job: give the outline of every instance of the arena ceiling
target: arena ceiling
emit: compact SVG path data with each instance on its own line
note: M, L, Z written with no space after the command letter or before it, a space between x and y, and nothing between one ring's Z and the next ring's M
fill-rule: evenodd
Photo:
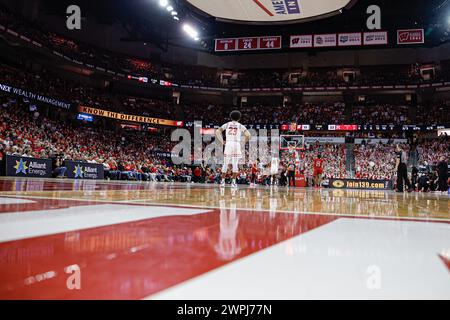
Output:
M374 4L379 5L382 11L382 30L394 30L404 28L424 28L428 39L435 37L436 43L450 40L450 0L288 0L167 0L173 5L182 21L187 21L198 28L201 41L196 43L188 40L172 17L158 6L159 0L69 0L26 0L27 4L34 1L39 3L39 7L48 13L65 16L65 9L72 4L79 4L83 9L83 14L101 24L111 24L119 22L128 33L128 37L120 40L150 43L165 51L170 45L195 47L201 50L212 51L215 38L242 37L268 35L277 35L286 36L294 34L309 34L366 31L367 7ZM276 14L274 4L290 3L292 15ZM284 8L278 7L280 12L288 10L285 4ZM0 2L15 2L10 0L0 0ZM292 5L299 3L299 10ZM262 4L268 12L256 4Z

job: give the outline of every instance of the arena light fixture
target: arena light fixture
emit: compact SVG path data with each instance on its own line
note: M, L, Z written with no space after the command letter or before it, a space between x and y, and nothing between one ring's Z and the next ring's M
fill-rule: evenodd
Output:
M175 18L173 19L179 21L179 18L176 16L172 17Z
M168 5L168 0L159 0L159 3L161 7L167 7Z
M177 16L178 13L176 11L172 11L171 14L173 16Z
M196 41L200 40L199 39L199 35L197 30L187 23L183 25L183 29L185 32L187 34L193 39Z
M166 10L170 12L174 10L173 6L170 5L166 7Z

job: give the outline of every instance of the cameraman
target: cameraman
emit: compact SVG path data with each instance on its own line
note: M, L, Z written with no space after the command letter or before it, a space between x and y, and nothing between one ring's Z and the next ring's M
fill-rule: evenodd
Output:
M67 169L64 165L63 167L63 156L61 155L56 155L56 157L54 158L52 163L53 171L54 176L58 178L65 178L65 173Z

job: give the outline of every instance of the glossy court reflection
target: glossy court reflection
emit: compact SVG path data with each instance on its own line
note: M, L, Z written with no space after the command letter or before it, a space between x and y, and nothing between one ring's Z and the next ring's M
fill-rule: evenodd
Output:
M217 298L278 298L289 299L312 298L390 298L421 297L450 298L450 273L448 268L450 255L449 196L438 194L397 194L392 192L266 188L243 188L236 190L207 185L158 183L116 183L87 181L16 179L0 179L0 298L5 299L68 299ZM384 284L374 292L367 287L367 269L373 265L381 269ZM68 282L74 268L79 270L81 289L70 289Z

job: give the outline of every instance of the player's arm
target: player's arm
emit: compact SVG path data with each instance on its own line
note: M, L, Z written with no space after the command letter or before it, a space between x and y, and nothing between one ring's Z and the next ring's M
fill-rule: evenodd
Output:
M251 139L251 135L249 131L246 129L245 128L244 135L244 144L245 144Z
M223 136L222 134L224 130L221 126L220 128L219 128L215 131L215 135L216 139L217 140L223 145L224 143Z

